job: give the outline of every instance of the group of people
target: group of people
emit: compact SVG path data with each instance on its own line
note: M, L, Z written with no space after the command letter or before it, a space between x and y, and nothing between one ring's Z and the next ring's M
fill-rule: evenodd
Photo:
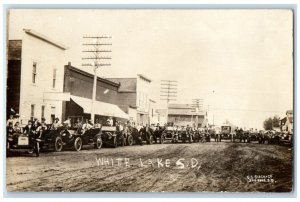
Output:
M27 134L40 132L48 129L47 125L46 124L46 119L44 118L40 119L42 120L40 121L36 118L32 119L34 120L29 120L27 124L24 128L22 127L20 119L18 114L13 115L12 113L7 121L6 128L7 126L7 134L10 135L14 134L15 133L22 133ZM57 123L58 121L58 117L51 127Z

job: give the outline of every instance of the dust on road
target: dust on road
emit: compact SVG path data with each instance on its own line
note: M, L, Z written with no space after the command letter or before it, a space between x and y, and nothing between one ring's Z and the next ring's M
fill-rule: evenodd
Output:
M234 192L292 192L292 151L286 147L274 145L266 145L235 143L219 143L211 142L203 144L162 144L113 148L104 148L97 150L88 148L79 152L70 151L42 153L39 158L31 157L25 155L7 158L6 172L7 184L7 191L42 191L73 192L77 191L84 192L173 192L217 192L221 191ZM250 182L249 178L258 176L269 176L273 182ZM96 159L104 159L113 160L114 165L98 165ZM176 163L180 158L185 167L181 170ZM125 166L123 158L128 158L130 167ZM157 159L160 159L163 166L158 166ZM192 168L192 163L198 163L196 167ZM116 161L121 158L119 167ZM141 160L143 165L148 167L141 167Z

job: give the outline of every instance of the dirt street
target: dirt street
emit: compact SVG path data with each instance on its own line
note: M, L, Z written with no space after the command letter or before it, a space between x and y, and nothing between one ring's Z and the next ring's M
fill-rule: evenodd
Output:
M114 148L104 148L97 150L88 147L79 152L70 151L41 153L39 158L23 155L17 155L7 158L7 191L25 191L86 192L172 192L176 191L183 192L217 192L221 191L236 192L288 192L292 190L292 152L290 148L273 145L260 145L256 144L220 142L222 143L209 142L211 143L175 144L160 144Z

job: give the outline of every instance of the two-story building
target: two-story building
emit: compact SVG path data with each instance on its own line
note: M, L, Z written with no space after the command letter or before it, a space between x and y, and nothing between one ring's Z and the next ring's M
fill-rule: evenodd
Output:
M167 121L168 123L172 123L176 125L183 126L189 125L192 126L194 125L200 127L207 127L207 113L204 111L197 111L197 109L189 104L168 104L167 117Z
M46 36L31 29L24 29L22 35L19 39L10 39L8 43L8 56L7 79L7 113L14 111L19 114L22 124L28 123L26 122L34 117L40 119L45 118L48 123L56 117L61 118L62 112L62 101L66 99L68 95L63 93L64 64L66 47L60 43Z
M118 95L117 104L122 110L128 114L131 121L137 123L135 124L141 125L150 124L151 122L150 118L152 113L153 105L153 100L150 99L150 89L152 80L145 76L140 74L139 74L134 78L108 78L108 80L121 84L118 91Z
M70 118L72 122L79 118L80 120L85 119L91 119L92 103L92 97L93 83L94 75L82 70L72 66L70 62L64 68L64 75L63 92L70 94L70 99L63 102L63 106L62 115L63 120ZM108 117L112 117L116 121L124 121L128 119L128 115L117 106L118 102L118 91L120 84L97 76L96 98L93 109L95 115L94 120L98 119L100 123L105 123Z

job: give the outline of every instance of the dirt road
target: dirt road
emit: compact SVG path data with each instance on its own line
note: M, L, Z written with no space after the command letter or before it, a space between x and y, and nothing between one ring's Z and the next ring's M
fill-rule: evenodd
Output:
M37 191L92 192L163 192L171 192L175 191L186 192L212 192L216 191L241 192L289 192L292 188L292 153L290 149L281 146L235 143L219 143L212 142L208 143L150 145L113 148L103 148L99 150L87 148L79 152L70 151L41 153L41 157L15 156L7 158L7 191Z

